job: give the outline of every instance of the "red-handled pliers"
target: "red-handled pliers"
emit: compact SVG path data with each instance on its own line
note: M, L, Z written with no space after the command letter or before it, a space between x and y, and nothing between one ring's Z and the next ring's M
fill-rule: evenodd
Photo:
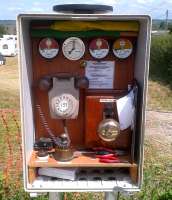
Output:
M121 161L118 156L118 153L116 153L116 150L107 148L105 147L92 147L94 148L83 149L85 150L81 149L80 151L82 154L86 154L88 156L92 155L91 156L91 157L98 158L99 160L99 162L106 163L114 163L127 162L129 161Z
M106 163L119 163L120 161L118 157L114 151L114 150L103 147L96 147L92 149L94 150L96 154L95 157L98 158L99 158L99 162Z
M99 158L99 162L108 163L116 163L120 162L119 158L115 155L113 154L107 154L105 155L96 155L96 158Z

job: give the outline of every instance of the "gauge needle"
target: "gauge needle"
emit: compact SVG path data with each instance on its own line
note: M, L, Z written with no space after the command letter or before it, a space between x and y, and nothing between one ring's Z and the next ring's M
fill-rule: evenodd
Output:
M72 43L72 49L67 53L71 54L74 49L75 51L75 40L73 40Z

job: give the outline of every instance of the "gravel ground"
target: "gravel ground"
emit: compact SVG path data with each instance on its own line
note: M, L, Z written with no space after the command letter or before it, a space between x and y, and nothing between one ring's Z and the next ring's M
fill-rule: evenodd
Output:
M158 142L167 145L172 151L172 112L168 112L152 111L147 111L146 114L146 136L153 138L154 140Z

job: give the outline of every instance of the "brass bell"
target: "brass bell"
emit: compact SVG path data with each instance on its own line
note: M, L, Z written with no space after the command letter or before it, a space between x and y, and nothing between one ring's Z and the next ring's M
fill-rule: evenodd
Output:
M99 136L103 141L110 142L114 141L117 137L120 132L119 123L113 119L107 118L109 119L105 119L101 121L98 127L98 134Z

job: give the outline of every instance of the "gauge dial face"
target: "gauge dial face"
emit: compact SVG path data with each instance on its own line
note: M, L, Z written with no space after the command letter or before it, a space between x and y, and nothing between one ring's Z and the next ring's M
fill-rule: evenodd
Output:
M130 56L133 50L133 46L131 42L130 41L130 40L122 38L121 38L117 40L116 40L113 45L113 52L115 56L121 59L124 59Z
M55 39L51 38L45 38L41 40L39 44L39 52L42 57L47 59L51 59L57 56L57 55L59 51L59 47L58 43Z
M109 47L108 43L105 39L99 38L92 40L89 46L89 49L90 53L92 56L93 57L97 59L101 59L107 56L109 52Z
M72 60L79 60L82 56L83 58L83 56L85 52L85 46L83 42L80 38L74 37L69 37L71 38L66 39L63 44L62 49L64 55L67 59Z

